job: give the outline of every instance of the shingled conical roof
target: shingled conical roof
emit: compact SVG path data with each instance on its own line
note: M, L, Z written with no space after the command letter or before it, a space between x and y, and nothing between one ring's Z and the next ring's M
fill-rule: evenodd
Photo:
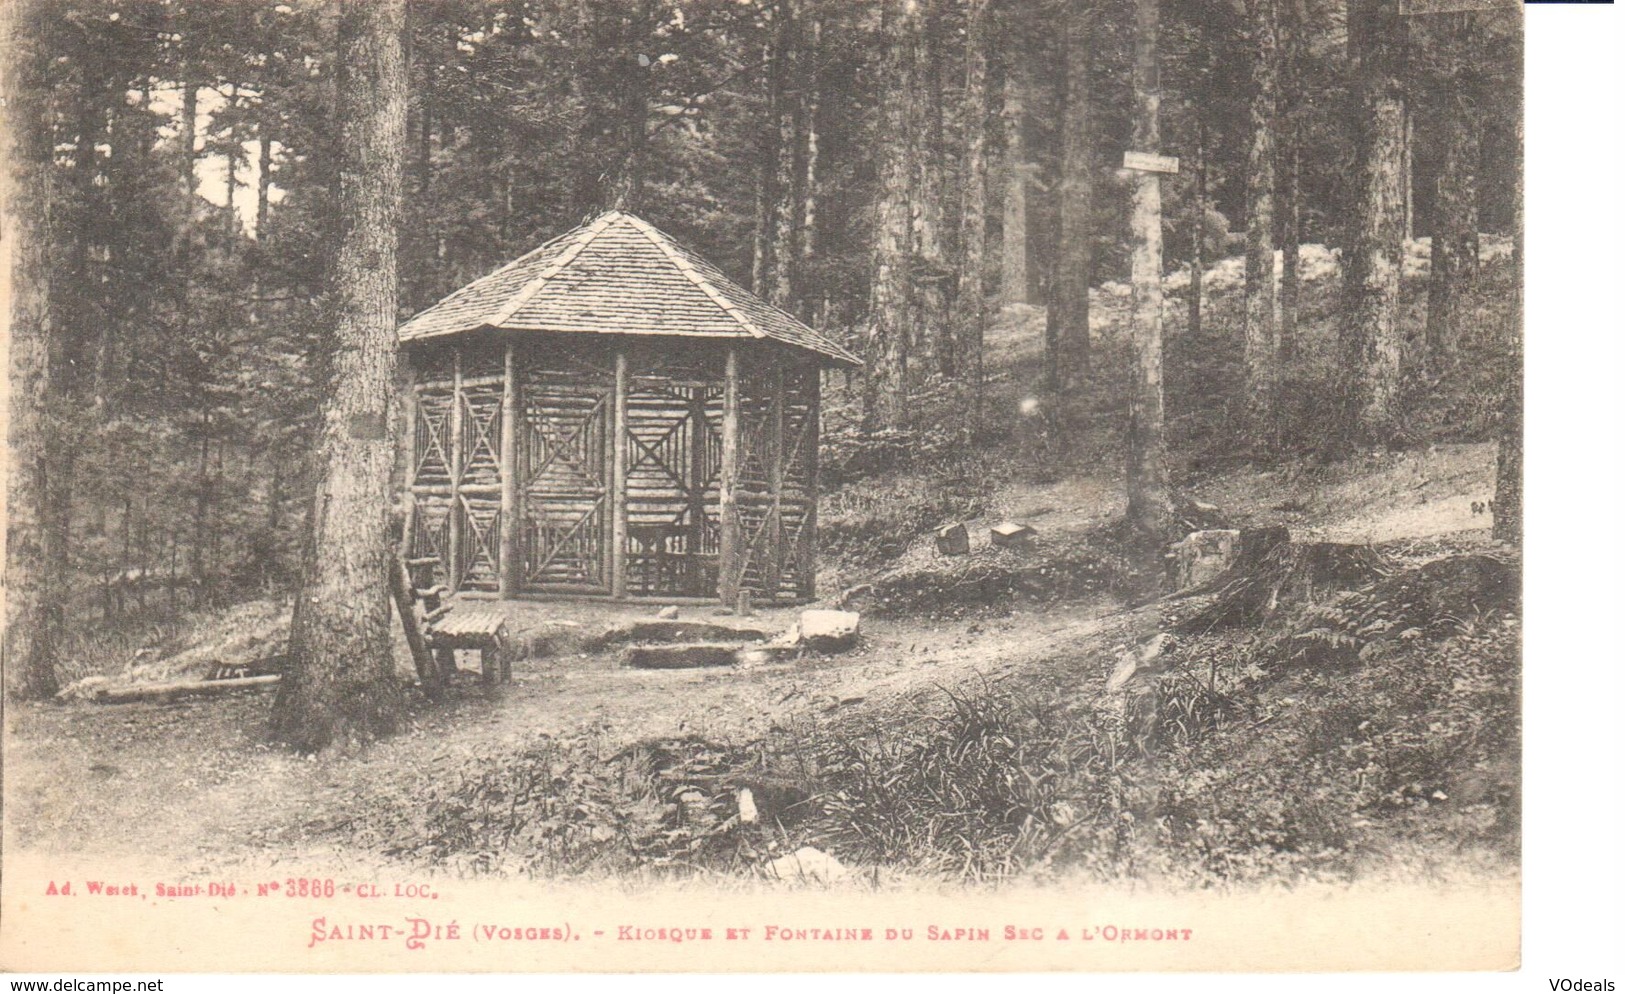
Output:
M510 264L466 286L411 319L398 330L401 342L416 341L487 329L511 331L725 339L771 339L818 355L828 362L845 365L861 364L854 354L736 284L716 268L637 216L612 210L552 240Z

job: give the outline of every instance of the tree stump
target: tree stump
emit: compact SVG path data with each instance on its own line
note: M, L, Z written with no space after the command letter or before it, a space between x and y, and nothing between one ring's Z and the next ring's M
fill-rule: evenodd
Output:
M1389 575L1390 569L1382 556L1368 546L1326 542L1294 543L1285 527L1242 530L1233 563L1224 572L1186 595L1217 594L1215 602L1177 626L1180 632L1197 633L1228 625L1258 624L1277 614L1284 608L1320 600L1333 593L1360 588Z

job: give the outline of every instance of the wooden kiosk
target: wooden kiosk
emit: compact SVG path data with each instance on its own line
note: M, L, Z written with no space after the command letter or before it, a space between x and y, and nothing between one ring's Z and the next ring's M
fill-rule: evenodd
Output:
M743 590L760 603L813 597L820 369L860 364L853 354L753 295L641 218L610 211L457 291L401 326L398 337L413 371L407 410L412 512L409 555L439 559L438 579L454 591L489 591L503 598L559 594L658 599L719 597L731 605Z

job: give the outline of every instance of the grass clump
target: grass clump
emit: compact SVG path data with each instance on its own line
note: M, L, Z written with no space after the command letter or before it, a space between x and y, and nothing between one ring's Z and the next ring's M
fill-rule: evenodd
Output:
M823 790L815 797L828 838L841 850L867 861L905 867L933 875L979 880L1009 877L1046 850L1051 841L1076 823L1097 821L1119 807L1117 739L1108 722L1090 709L1064 709L984 688L977 692L944 691L950 708L901 732L880 731L836 745L823 757Z

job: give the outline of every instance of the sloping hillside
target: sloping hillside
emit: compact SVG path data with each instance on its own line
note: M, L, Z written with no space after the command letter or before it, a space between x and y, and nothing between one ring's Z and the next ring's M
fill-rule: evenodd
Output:
M477 874L745 878L796 847L814 845L877 882L928 876L980 881L1058 875L1210 887L1414 875L1517 873L1519 563L1487 537L1494 462L1481 405L1493 371L1467 363L1417 394L1417 446L1325 465L1306 451L1266 466L1223 457L1237 290L1232 259L1210 273L1207 329L1197 340L1181 334L1180 277L1170 277L1170 373L1204 385L1173 410L1179 487L1199 525L1285 526L1294 542L1369 545L1358 569L1300 592L1284 580L1265 613L1224 612L1234 584L1175 599L1159 597L1161 572L1118 547L1123 294L1109 286L1096 293L1096 375L1055 412L1025 404L1038 365L1042 315L1031 309L1008 309L990 335L989 419L977 432L931 421L932 393L909 445L860 443L850 431L852 398L834 389L821 588L866 612L860 647L733 670L645 671L622 668L618 648L592 633L648 610L543 604L514 619L531 651L500 694L460 684L445 705L414 704L413 732L356 753L298 759L263 745L266 696L113 709L86 703L12 710L14 845L48 851L167 853L182 865L319 858ZM169 661L106 657L101 671L164 672L275 643L274 605L234 620L201 615ZM1305 358L1294 374L1305 384L1324 374L1334 330L1331 269L1325 253L1307 250ZM987 526L1010 518L1036 527L1038 543L1027 551L989 548ZM970 524L971 554L940 557L929 533L954 520ZM1502 271L1492 245L1476 304L1493 324ZM755 620L772 631L794 619L781 609ZM1421 288L1413 266L1405 290L1413 313ZM739 820L746 789L759 820Z

